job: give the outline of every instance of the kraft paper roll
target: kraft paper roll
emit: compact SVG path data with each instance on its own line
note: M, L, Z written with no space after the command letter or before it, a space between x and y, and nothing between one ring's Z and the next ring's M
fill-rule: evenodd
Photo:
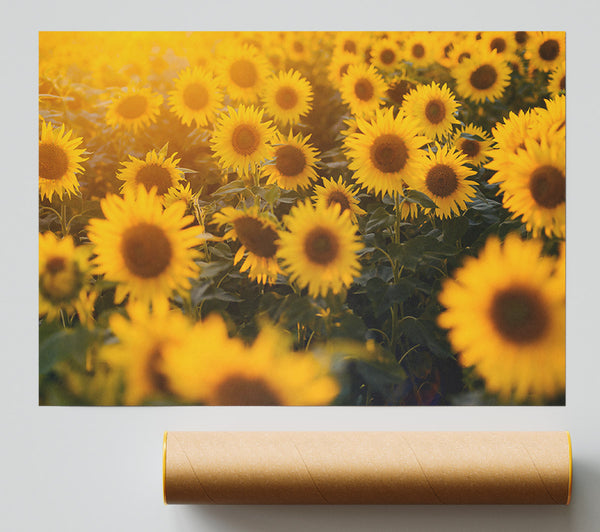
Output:
M572 470L570 437L568 432L167 432L164 437L163 478L165 503L196 504L568 504L570 499Z

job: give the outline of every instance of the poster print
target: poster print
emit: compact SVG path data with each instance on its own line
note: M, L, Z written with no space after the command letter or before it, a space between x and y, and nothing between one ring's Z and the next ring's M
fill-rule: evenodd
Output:
M39 399L43 405L413 405L565 404L565 36L564 32L41 32L39 38Z

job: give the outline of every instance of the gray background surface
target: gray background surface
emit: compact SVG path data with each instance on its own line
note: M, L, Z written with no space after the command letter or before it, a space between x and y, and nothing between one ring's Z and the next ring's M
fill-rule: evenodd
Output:
M126 3L112 0L100 2L2 3L0 133L3 165L0 189L0 223L1 341L0 387L1 437L0 530L13 531L275 531L431 531L436 530L459 531L600 531L600 437L598 415L600 362L597 342L598 316L598 199L600 195L598 132L600 126L598 56L598 8L582 1L429 2L320 2L315 0L296 2L149 2ZM568 105L568 197L567 406L542 408L467 407L393 408L73 408L37 407L37 191L35 145L37 137L37 30L99 30L322 29L335 30L518 30L553 29L567 31ZM295 507L203 507L163 506L160 468L163 430L571 430L574 453L573 503L568 507L469 506Z

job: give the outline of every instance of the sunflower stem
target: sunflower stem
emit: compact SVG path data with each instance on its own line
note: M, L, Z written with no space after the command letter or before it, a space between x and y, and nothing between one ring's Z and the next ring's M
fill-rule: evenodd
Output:
M66 208L66 204L62 201L61 206L60 221L62 234L65 238L68 234L68 226L66 222L66 215L67 217Z
M394 207L395 217L394 238L394 242L398 244L400 243L400 219L401 221L400 212L400 196L399 192L394 192Z
M402 310L397 303L394 303L390 309L391 315L391 345L390 347L393 353L397 351L398 337L399 314ZM401 219L400 215L401 205L399 192L394 192L394 199L395 222L394 227L394 243L399 245L401 241L400 226ZM398 260L390 257L392 268L394 283L398 283L404 266L399 264Z

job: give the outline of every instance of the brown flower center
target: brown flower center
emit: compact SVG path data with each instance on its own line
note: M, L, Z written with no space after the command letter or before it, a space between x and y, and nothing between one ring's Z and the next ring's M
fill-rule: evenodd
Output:
M461 151L467 155L467 156L472 158L476 156L480 151L480 145L477 141L470 139L462 139L460 146Z
M380 53L380 58L381 62L385 65L389 65L393 64L396 58L396 55L393 50L389 49L385 49Z
M455 171L447 165L443 164L437 164L429 170L426 176L426 185L428 190L437 197L444 198L453 194L456 190L458 186L458 180Z
M521 45L526 43L528 39L528 35L527 32L523 31L519 31L515 32L515 39L517 43Z
M185 87L183 94L183 100L185 105L192 110L199 110L205 108L209 101L209 93L205 86L199 83L192 83Z
M564 174L554 166L544 165L536 169L532 174L530 178L529 185L530 191L537 204L545 208L551 209L565 202L566 198L566 183Z
M50 274L53 275L59 272L64 270L66 266L66 260L62 257L52 257L47 261L45 270Z
M343 45L343 50L349 52L353 54L357 54L357 49L356 44L354 41L350 40L346 40Z
M293 48L295 52L300 54L304 52L305 48L302 42L298 41L294 41L293 46Z
M239 59L230 65L229 73L232 80L235 84L242 88L248 88L254 86L258 79L258 74L255 66L253 62L245 59Z
M127 96L122 99L117 106L116 110L119 115L126 119L134 119L138 118L144 114L147 108L148 104L146 97L138 94Z
M440 100L436 99L428 102L425 109L425 115L428 121L433 124L438 124L444 120L446 111L444 103Z
M340 78L347 74L348 69L350 65L350 63L344 63L339 69L339 74Z
M562 91L566 90L566 76L562 76L562 77L559 83L560 90Z
M146 279L157 277L164 272L171 262L172 256L172 250L170 242L162 229L152 224L143 222L127 229L124 233L121 242L121 252L126 266L131 273L139 277Z
M173 186L173 181L170 172L165 168L157 164L152 163L142 167L137 173L135 177L136 184L143 184L146 190L150 191L152 187L157 187L157 195L161 196L167 193L169 187Z
M240 124L234 130L232 136L232 147L239 155L250 155L255 152L259 145L260 137L255 128L250 125L244 124Z
M374 93L374 89L372 83L367 79L361 77L354 85L354 91L357 98L363 101L369 101L373 97Z
M283 109L286 110L294 108L298 102L298 97L297 93L293 88L289 87L282 87L277 90L275 97L275 100L278 106Z
M53 144L39 144L39 177L50 180L59 180L65 175L68 169L69 161L67 156L63 149Z
M513 286L499 291L493 298L490 311L490 317L495 328L506 340L518 344L525 344L533 342L542 337L550 325L550 317L543 300L538 292L528 287L520 286Z
M253 254L263 258L273 258L277 250L276 241L278 237L277 233L268 225L263 226L261 222L255 218L250 216L244 216L236 219L233 223L237 236L241 244L249 250Z
M480 65L476 70L471 73L470 80L471 85L475 88L479 90L484 90L488 89L493 86L497 79L497 74L496 70L493 66L488 64Z
M77 264L73 262L67 263L63 257L51 257L46 264L45 273L39 276L39 284L40 294L49 300L56 304L71 301L77 297L83 285L83 277L78 269Z
M370 158L374 166L383 173L393 173L398 172L404 168L408 159L408 152L405 144L403 140L394 134L384 134L375 139L370 149Z
M337 237L328 228L322 227L315 227L307 234L304 240L304 250L310 261L321 266L325 266L333 262L337 258L339 251L339 243Z
M462 63L464 59L467 59L471 57L470 53L468 52L463 52L459 55L458 59L458 63Z
M389 87L386 94L392 101L398 105L402 104L406 95L417 86L415 84L407 80L400 80L392 83Z
M278 395L264 379L259 377L250 377L243 375L234 375L227 376L218 386L215 391L214 404L225 406L277 406L282 405L282 401Z
M555 60L558 56L560 51L560 46L558 42L554 39L549 39L540 45L539 50L539 55L543 60L547 61L551 61Z
M165 393L169 392L169 386L168 379L162 370L161 366L163 361L162 346L156 345L153 349L148 358L146 368L146 373L148 380L151 384L153 389L160 392Z
M504 38L503 38L498 37L493 39L490 43L490 50L494 50L499 54L505 51L507 44Z
M306 159L304 153L295 146L285 145L276 149L276 167L280 174L287 177L293 177L302 173L306 165Z
M350 208L350 203L347 196L341 191L335 190L328 195L327 200L327 205L329 206L335 203L339 204L341 208L340 213Z
M420 59L421 58L425 55L425 49L423 45L421 44L416 44L412 46L412 53L413 57Z

